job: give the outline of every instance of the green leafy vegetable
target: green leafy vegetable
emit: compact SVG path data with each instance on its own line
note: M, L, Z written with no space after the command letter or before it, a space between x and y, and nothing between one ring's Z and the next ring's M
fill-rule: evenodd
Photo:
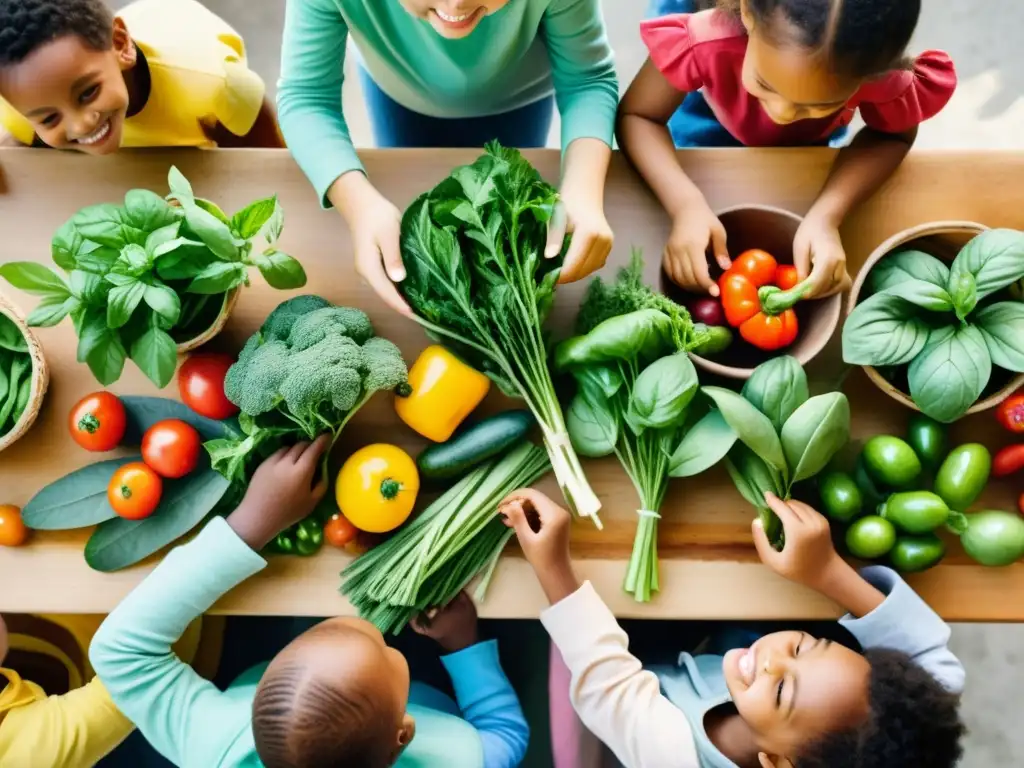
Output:
M705 387L701 390L712 399L725 420L737 435L740 440L778 472L784 479L788 479L787 462L779 436L770 419L760 411L749 401L740 395L719 387Z
M993 364L1007 370L1024 373L1024 302L1018 301L992 304L978 311L972 321L982 334Z
M758 366L744 385L741 393L755 408L768 417L777 432L781 432L782 427L792 414L810 398L807 376L799 362L793 356L783 355L771 359Z
M18 424L24 411L31 390L33 367L27 340L15 322L0 311L0 438L8 433Z
M850 406L845 394L834 392L811 398L797 409L783 425L780 436L787 464L791 471L791 484L813 477L823 470L831 459L850 440Z
M845 322L842 335L844 360L852 365L891 366L907 364L917 356L927 343L930 327L919 315L916 306L894 294L884 292L874 295L858 305Z
M588 483L566 433L566 427L548 370L548 349L542 327L551 309L562 260L544 258L548 225L559 195L518 152L491 143L473 165L456 168L446 180L416 200L404 214L401 227L401 249L408 276L398 285L425 330L493 379L507 395L523 398L537 419L557 478L571 509L596 521L600 503Z
M975 281L978 301L1008 286L1024 277L1024 233L1008 229L993 229L980 234L965 245L954 261L950 271L949 286L955 286L963 274L970 274Z
M880 293L910 280L923 281L938 287L945 289L949 280L950 270L941 260L929 254L915 250L907 250L887 256L871 270L868 280L873 293Z
M991 375L991 359L984 336L978 328L970 326L959 328L944 328L933 332L926 348L910 365L908 373L911 396L923 412L940 422L949 423L959 418L975 403L983 391Z

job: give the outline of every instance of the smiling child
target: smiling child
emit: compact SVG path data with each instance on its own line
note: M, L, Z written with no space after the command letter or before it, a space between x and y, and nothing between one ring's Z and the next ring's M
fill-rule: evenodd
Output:
M7 133L5 144L45 146L107 156L122 147L210 146L282 146L271 109L264 101L264 82L247 67L244 42L231 27L195 0L136 0L113 16L102 0L0 0L0 133Z

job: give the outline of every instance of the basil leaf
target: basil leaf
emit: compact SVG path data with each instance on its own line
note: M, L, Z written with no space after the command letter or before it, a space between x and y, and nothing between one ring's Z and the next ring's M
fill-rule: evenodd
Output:
M157 326L150 326L131 346L131 358L147 378L159 388L165 387L172 380L177 364L177 349L174 341L167 332Z
M247 240L256 236L271 217L277 206L277 195L255 201L233 215L230 221L230 227L240 237Z
M263 229L263 233L266 241L269 245L274 245L280 238L283 229L284 217L283 209L279 200L276 200L274 210L271 217L266 223Z
M555 352L555 364L560 371L580 366L636 359L645 361L655 359L672 350L671 339L671 320L665 313L655 309L643 309L610 318L602 322L585 335L571 338L558 345Z
M178 239L178 234L180 227L180 221L174 221L173 223L152 231L148 235L144 246L147 253L154 258L162 253L167 250L160 251L170 243Z
M64 282L61 277L48 268L34 262L8 262L0 265L0 276L7 280L12 286L29 294L66 299L70 294L68 287Z
M117 261L120 255L119 250L87 241L84 241L83 246L78 254L77 265L79 269L102 276L108 273Z
M180 299L174 290L163 284L154 284L145 286L144 302L172 328L180 316L181 306Z
M682 352L661 358L646 367L639 375L634 383L630 397L629 409L636 423L646 428L660 429L678 425L685 415L686 410L696 393L699 385L696 369L686 353Z
M146 285L136 279L131 282L121 285L115 285L108 294L107 315L107 325L112 329L122 328L129 320L144 297Z
M99 347L105 343L109 335L117 336L116 332L109 329L106 323L106 308L94 307L87 307L76 321L76 332L78 336L77 361L84 364L90 355Z
M82 246L83 238L70 218L56 232L51 242L51 256L55 264L68 272L77 266L77 259L78 253Z
M143 520L112 519L100 524L87 543L85 549L85 558L90 567L100 572L113 572L135 564L166 547L192 530L211 512L228 490L230 483L207 465L182 479L165 481L162 499L155 512Z
M192 241L186 241L174 250L158 257L155 264L157 275L163 280L172 280L191 279L201 272L212 263L216 263L216 259L206 246Z
M82 208L72 219L73 224L84 238L119 251L125 245L131 241L126 236L123 220L123 210L119 205L106 203Z
M185 246L191 246L200 248L208 252L204 244L184 237L178 237L160 244L155 247L152 252L154 259L158 260L162 258L169 261L167 257Z
M215 261L207 266L195 276L186 290L191 293L204 294L217 294L224 293L243 283L246 275L246 269L244 264L233 262Z
M690 477L701 473L720 462L734 446L738 436L725 420L720 411L712 410L691 428L673 452L669 464L669 476L674 477Z
M164 198L149 190L143 189L132 189L126 193L123 219L126 226L124 230L127 241L141 245L145 244L151 233L174 224L178 220L179 213Z
M138 276L147 271L152 264L151 257L143 247L137 244L132 243L123 247L119 256L119 264L124 266L124 273Z
M949 278L950 270L939 258L918 250L908 250L892 254L884 258L873 267L867 279L872 293L880 293L911 280L923 281L945 289Z
M217 258L227 261L237 261L241 253L227 224L221 221L215 216L194 203L184 203L186 221L190 230L206 245Z
M78 298L83 305L96 304L101 304L105 303L107 293L110 285L99 275L81 270L72 270L69 276L70 288L72 295Z
M193 190L189 182L176 166L172 166L168 173L168 185L172 198L183 202L194 198Z
M870 297L857 305L844 324L842 335L843 357L845 362L852 365L893 366L908 363L918 355L928 340L930 328L917 314L917 309L913 304L888 293L881 293Z
M710 397L721 412L725 420L741 441L784 476L788 475L787 464L779 437L769 419L744 398L732 391L718 387L708 386L702 388L703 392Z
M574 449L582 456L597 458L607 456L613 453L618 439L619 429L618 421L614 412L606 400L598 398L592 399L578 394L571 403L566 417L567 430Z
M79 299L73 296L62 298L58 296L45 297L28 315L25 322L31 327L51 327L57 325L70 313L78 309L81 305Z
M772 359L758 366L742 388L741 395L751 403L758 410L769 418L778 433L782 426L797 408L807 401L810 396L807 376L802 366L793 356L783 355Z
M169 419L175 419L183 421L196 429L204 441L218 439L236 439L240 437L239 433L226 422L210 419L199 415L179 401L160 397L136 396L121 396L127 417L126 432L121 444L128 445L140 445L145 432L157 423Z
M957 317L961 322L965 321L967 316L974 310L978 302L977 287L975 279L971 274L965 272L958 274L950 280L950 292Z
M305 286L307 277L301 264L294 258L282 252L273 249L269 249L262 254L253 256L251 260L259 269L267 283L275 289L286 290L296 289Z
M130 275L123 274L116 272L111 272L104 277L105 281L110 284L116 286L127 286L139 282L138 278Z
M949 423L958 419L975 403L988 383L991 373L991 358L982 333L978 328L967 326L958 328L948 327L933 331L927 345L910 365L908 372L910 392L912 398L922 412L940 422Z
M953 310L954 306L953 299L943 286L939 286L927 281L911 278L900 283L895 287L888 289L887 293L900 298L920 308L935 312L947 312Z
M230 227L230 217L215 203L209 200L201 198L195 198L195 205L213 216Z
M35 530L67 530L93 526L118 516L108 503L107 490L114 471L125 464L142 460L140 455L107 460L91 464L73 472L49 484L36 494L22 510L22 519L27 526Z
M1000 302L981 309L973 316L972 321L982 334L993 364L1007 370L1024 373L1024 302Z
M127 354L124 345L116 331L106 328L104 334L90 337L89 344L89 350L86 355L85 361L99 383L105 386L111 385L119 379L122 373ZM80 349L83 340L84 336L80 341Z
M781 441L788 465L792 471L790 486L820 473L839 450L850 441L850 407L846 396L838 391L811 398L797 409L785 423L781 432Z
M993 229L985 232L972 239L961 251L953 262L949 284L951 291L965 272L975 279L978 301L1024 277L1024 233L1008 229Z
M591 365L574 370L573 374L583 394L592 397L598 397L608 399L612 398L621 388L624 382L621 374L617 368L609 365Z

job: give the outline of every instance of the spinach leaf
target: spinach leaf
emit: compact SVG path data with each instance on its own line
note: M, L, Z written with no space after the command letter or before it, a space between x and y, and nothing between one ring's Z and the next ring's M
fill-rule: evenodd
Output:
M28 353L28 342L14 321L0 311L0 349L4 349L14 352L19 352Z
M122 443L126 445L140 445L145 431L160 421L171 419L181 420L191 425L197 430L204 441L219 439L237 439L241 436L230 422L214 420L199 415L179 401L159 397L137 396L122 396L121 399L126 411L127 419L126 431Z
M737 439L737 435L718 410L711 410L690 429L672 453L669 465L669 476L674 477L690 477L701 473L713 466L723 459L733 447Z
M31 359L23 354L12 355L13 359L8 370L8 388L5 399L0 399L0 428L3 428L14 409L24 377L31 377L32 369Z
M27 293L47 297L59 297L64 300L70 296L69 288L62 279L51 270L39 264L32 262L8 262L0 265L0 276L7 280L12 286Z
M743 478L746 491L742 488L740 483L736 483L737 487L746 500L759 510L768 507L763 495L769 492L783 498L784 491L779 482L778 475L764 459L742 442L737 442L729 452L725 463L731 477L735 482L737 473Z
M661 429L679 425L685 416L686 410L696 393L699 385L696 369L685 351L662 358L647 366L635 380L628 408L636 423L646 428Z
M958 419L975 403L987 384L991 374L991 358L981 331L972 325L956 328L948 327L934 331L926 347L911 363L908 372L911 397L923 413L940 422L949 423Z
M951 278L950 283L950 292L954 309L959 320L964 323L966 318L975 308L978 302L977 287L976 281L970 273L962 272Z
M149 517L142 520L111 519L100 524L87 543L85 549L85 558L90 567L100 572L113 572L135 564L166 547L195 528L214 508L229 489L229 481L206 465L182 479L165 481L162 499L155 512Z
M295 258L273 248L269 248L262 254L251 256L252 263L257 266L267 283L275 289L288 290L300 288L306 284L307 278L302 266Z
M107 494L108 485L115 470L127 463L141 461L138 455L107 460L85 466L47 485L32 498L22 511L22 519L28 527L37 530L67 530L91 526L118 517L109 504Z
M844 324L842 338L844 362L852 365L893 366L909 363L921 352L928 340L931 328L918 315L918 310L913 304L888 293L881 293L870 297L857 305Z
M119 285L115 285L108 294L107 317L107 324L110 329L117 329L123 327L129 320L136 309L142 301L146 291L146 285L135 278L129 282Z
M599 398L592 398L579 394L571 401L566 420L568 433L574 449L582 456L598 458L610 455L614 452L619 432L619 426L615 414L609 406L607 401Z
M1000 302L981 309L972 318L973 325L979 329L983 337L993 363L1004 369L1017 372L1024 372L1024 302Z
M783 355L771 359L758 366L742 388L741 395L769 418L778 433L783 425L793 412L810 398L808 380L804 369L793 356Z
M868 281L872 293L879 293L893 288L905 282L912 280L924 281L941 288L946 288L949 277L950 270L940 259L927 253L915 250L906 250L885 257L874 266L868 276Z
M25 320L30 327L52 327L61 322L66 316L80 307L80 300L73 296L62 298L58 296L47 296L30 313Z
M702 387L703 392L710 397L721 412L725 420L742 442L785 477L788 473L786 460L779 437L768 417L755 408L752 404L739 395L729 390L712 386Z
M195 276L186 290L191 293L206 294L222 294L243 283L246 276L245 264L236 262L216 261L211 263Z
M896 286L887 290L889 294L896 296L920 308L935 312L945 312L952 311L954 307L954 301L944 286L939 286L927 281L910 279L900 283Z
M850 441L850 412L849 403L845 395L837 391L811 398L797 409L784 424L781 433L781 441L788 465L792 471L790 485L815 476L822 471L836 453Z
M1024 233L1008 229L993 229L985 232L972 239L959 253L952 265L949 284L951 292L964 274L969 274L974 278L979 301L1024 277Z
M256 236L271 217L277 206L277 199L276 195L252 203L234 214L230 221L230 228L242 238L247 240Z
M176 291L163 284L154 282L153 284L145 286L144 301L169 327L173 327L178 321L181 309L181 303Z
M172 380L177 364L177 350L175 342L168 333L153 323L131 346L131 358L143 373L148 378L159 388L165 387Z

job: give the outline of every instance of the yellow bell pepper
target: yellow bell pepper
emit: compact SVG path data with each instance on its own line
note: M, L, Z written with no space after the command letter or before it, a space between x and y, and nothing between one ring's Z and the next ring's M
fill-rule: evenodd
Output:
M419 488L419 474L414 461L408 454L396 446L384 444L374 444L363 448L351 455L342 467L337 478L335 493L340 512L357 529L371 533L386 533L402 525L413 511Z
M490 379L461 361L442 346L434 345L424 350L409 371L408 382L412 392L407 396L397 396L395 403L396 412L407 425L423 436L435 442L443 442L449 439L457 428L485 397L490 387Z

